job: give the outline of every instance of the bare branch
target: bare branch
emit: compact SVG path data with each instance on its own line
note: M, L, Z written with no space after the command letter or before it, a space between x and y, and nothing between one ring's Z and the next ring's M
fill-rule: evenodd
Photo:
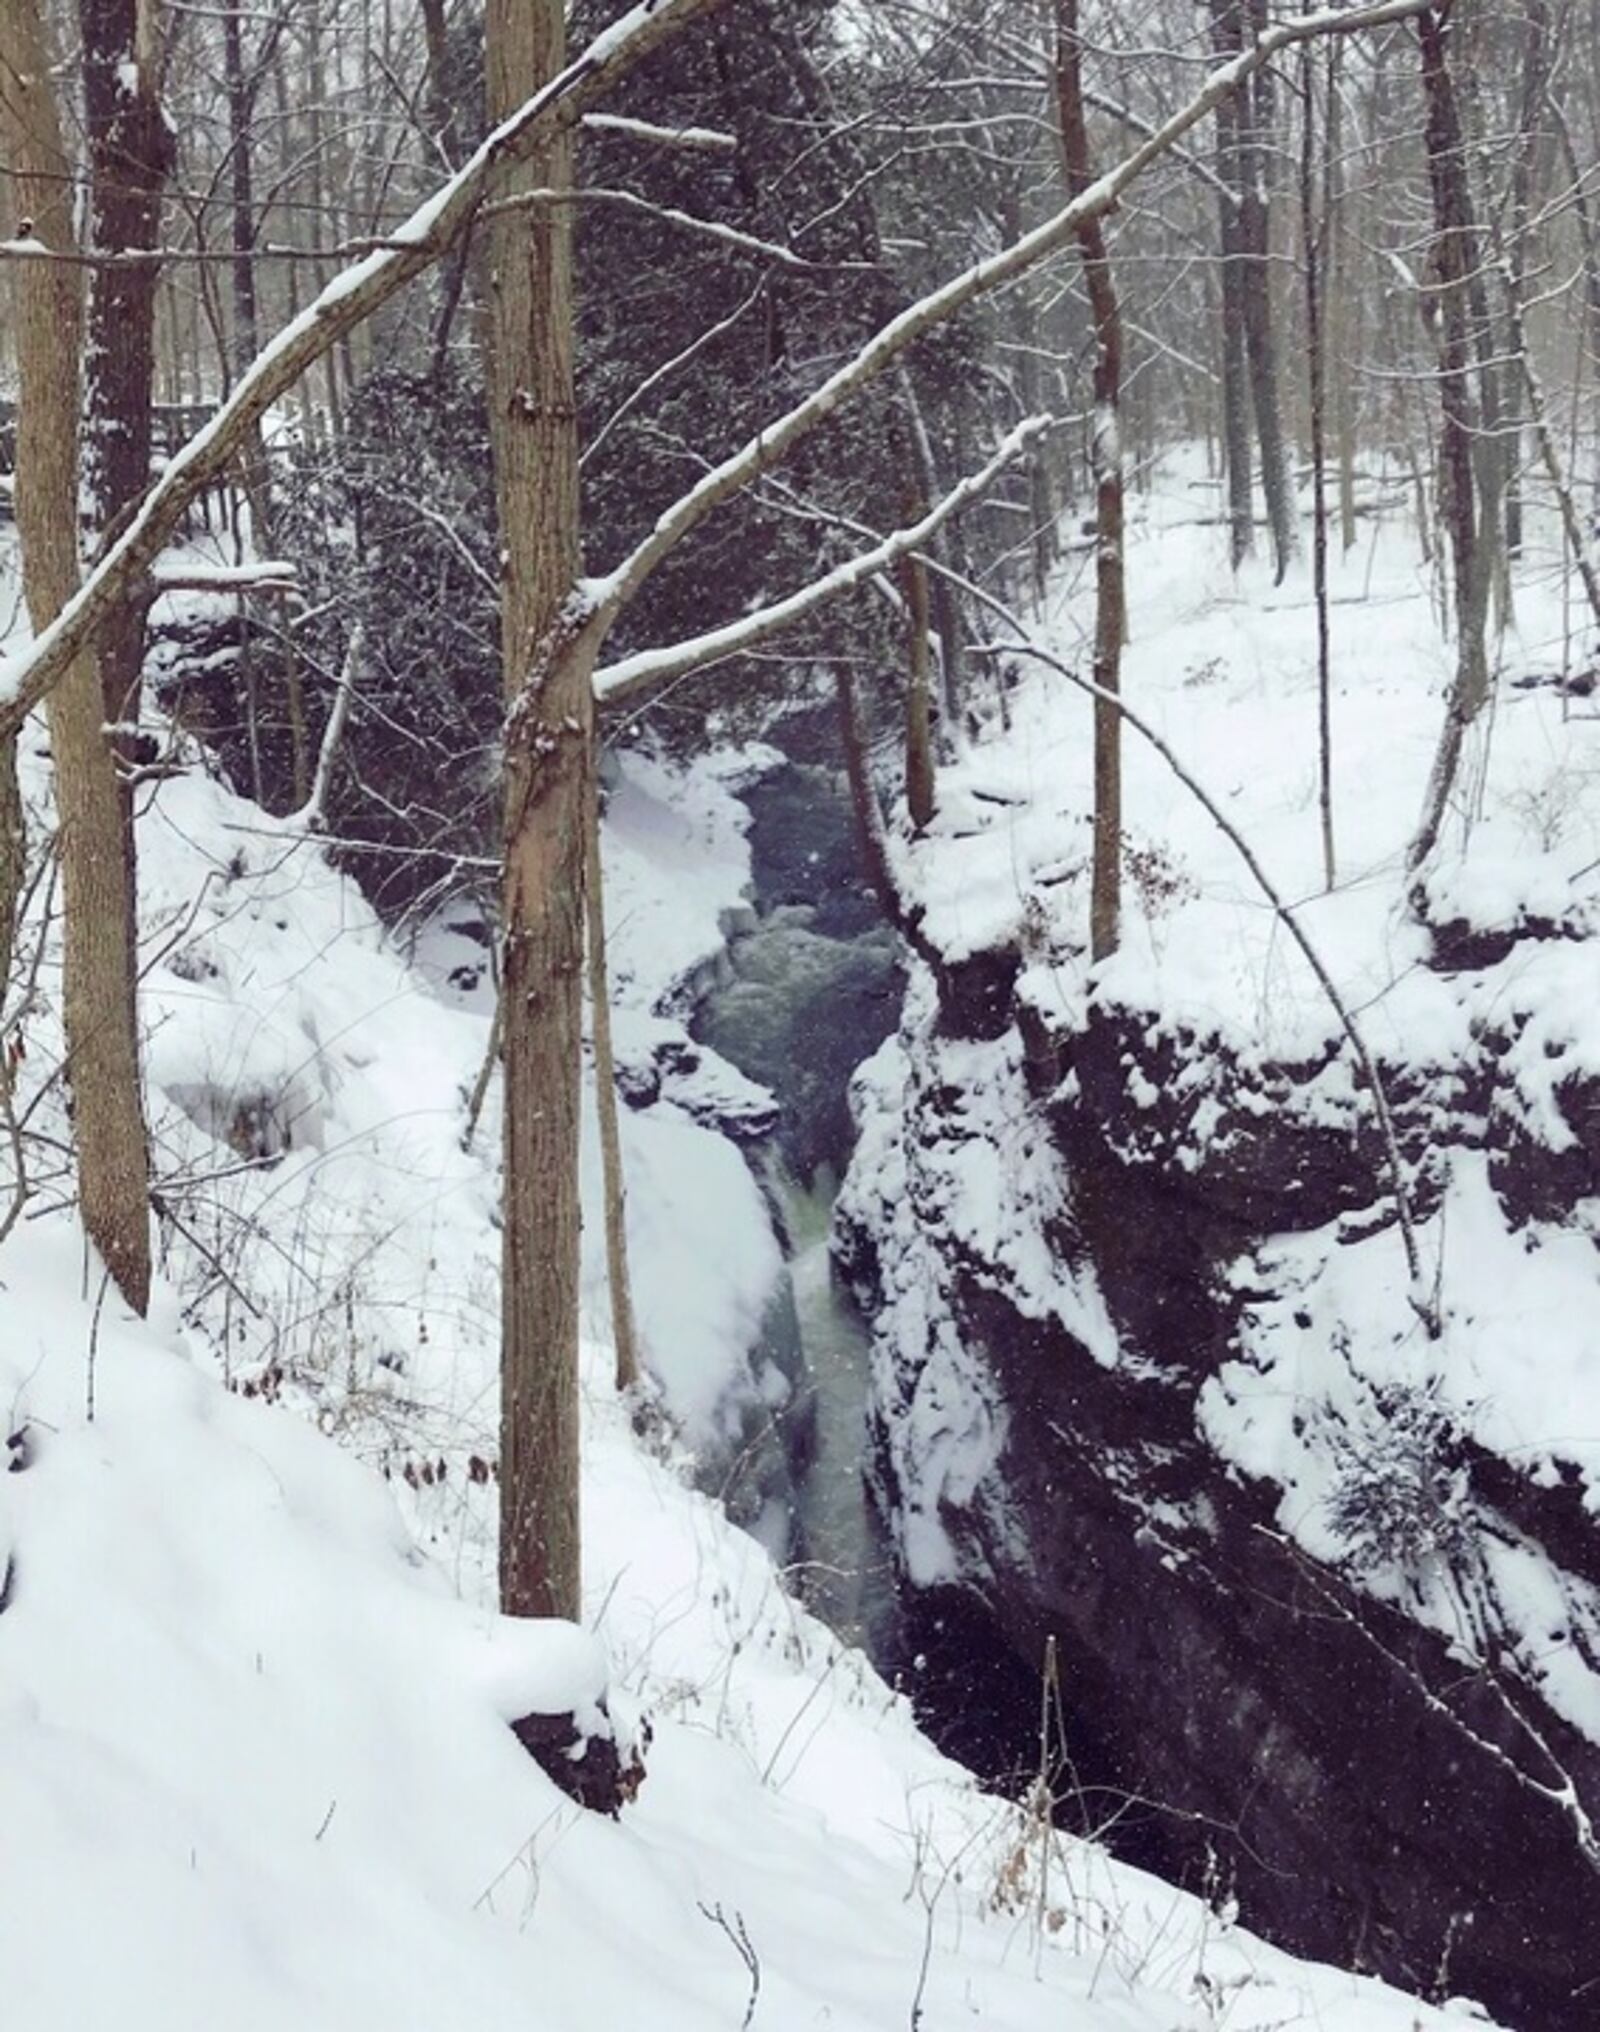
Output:
M1038 415L1012 430L985 466L953 487L923 518L849 560L797 592L695 638L661 648L641 652L597 671L594 682L596 697L606 702L624 698L647 686L677 677L755 646L796 623L834 597L881 572L901 558L918 551L955 514L986 491L998 475L1052 427L1056 419Z
M173 457L119 537L111 544L52 624L23 649L0 660L0 739L13 735L118 607L130 582L149 572L190 505L224 477L246 440L268 411L317 359L441 257L469 226L491 179L503 165L538 151L559 128L571 125L654 48L722 0L641 0L538 94L489 135L465 165L420 206L385 245L335 276L307 309L267 343L213 419Z
M783 458L794 444L928 333L966 305L1011 283L1073 239L1085 223L1110 211L1138 177L1244 82L1285 48L1329 34L1352 32L1412 18L1426 11L1431 0L1375 0L1375 4L1332 8L1275 24L1240 54L1214 70L1194 97L1147 135L1131 153L1048 220L1006 248L956 275L890 320L856 354L809 395L711 471L660 516L649 535L611 573L583 588L592 631L601 637L665 557L717 507Z

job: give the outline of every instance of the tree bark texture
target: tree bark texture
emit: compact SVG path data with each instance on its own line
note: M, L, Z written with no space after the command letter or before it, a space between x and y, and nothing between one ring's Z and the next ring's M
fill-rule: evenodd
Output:
M1303 116L1300 184L1309 392L1309 424L1312 482L1313 540L1313 590L1317 629L1319 800L1325 890L1333 889L1336 873L1333 807L1331 697L1331 653L1328 572L1328 517L1326 491L1326 333L1324 288L1332 193L1325 180L1319 220L1316 191L1315 72L1313 51L1302 51ZM1330 111L1336 94L1336 82L1330 60L1328 103Z
M1096 493L1096 622L1093 675L1097 691L1094 709L1094 806L1091 887L1091 956L1097 961L1116 951L1120 929L1122 815L1119 694L1121 654L1127 623L1122 435L1123 332L1120 307L1101 221L1090 217L1078 229L1078 244L1088 290L1096 342L1092 454ZM1078 198L1094 179L1083 100L1078 0L1056 0L1054 70L1065 176L1069 197Z
M936 811L936 781L933 749L930 662L930 634L931 608L927 564L910 552L900 562L899 572L906 613L908 672L906 723L906 790L908 811L914 830L920 833L931 823ZM919 494L911 497L911 520L927 510Z
M175 142L164 118L160 98L161 43L153 0L78 0L89 173L90 242L95 251L151 251L158 245L164 188L175 161ZM96 267L90 272L85 349L83 496L91 533L101 533L144 495L150 475L156 298L161 268L154 261ZM100 635L97 647L105 723L117 729L138 723L149 594L136 585ZM132 794L120 769L117 786L127 883L126 903L130 949L137 937ZM113 753L126 758L132 746L124 736L113 735Z
M1271 284L1269 149L1276 127L1275 94L1270 66L1263 66L1240 92L1238 99L1241 232L1246 254L1243 270L1243 301L1250 380L1261 459L1262 481L1279 582L1299 549L1298 528L1282 414L1280 365ZM1252 40L1268 26L1266 0L1247 0Z
M81 650L50 697L49 727L55 773L64 903L64 1011L82 1223L126 1302L141 1314L147 1309L151 1273L147 1154L135 1012L137 969L131 933L131 883L115 759L104 731L104 702L95 654ZM80 347L84 328L82 270L66 262L30 261L18 264L13 282L19 389L15 502L28 610L35 633L47 626L78 588ZM73 252L72 183L51 82L47 44L35 0L9 0L0 13L0 136L16 180L16 210L46 247Z
M502 546L502 639L506 705L503 910L504 1108L500 1597L505 1613L576 1618L580 1609L578 1346L581 1219L578 1188L587 775L591 766L593 645L567 610L579 565L577 456L572 341L571 206L553 203L498 212L490 227L490 417ZM562 0L490 0L486 18L489 116L503 120L562 68L566 42ZM502 175L495 196L572 185L572 141L567 133Z
M1239 188L1239 119L1236 95L1229 95L1216 108L1218 176L1224 188L1219 198L1222 434L1230 532L1230 557L1235 571L1254 548L1252 436L1249 409L1249 382L1244 300L1244 246ZM1213 5L1214 49L1224 59L1237 52L1227 41L1230 27L1237 31L1237 15Z

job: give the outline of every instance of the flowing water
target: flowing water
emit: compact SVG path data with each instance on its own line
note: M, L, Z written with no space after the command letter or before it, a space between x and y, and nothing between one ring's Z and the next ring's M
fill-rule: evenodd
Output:
M834 1271L829 1250L829 1226L837 1182L822 1168L808 1189L780 1165L772 1179L791 1246L790 1271L804 1363L803 1393L794 1414L811 1425L810 1452L797 1474L794 1511L795 1579L808 1606L841 1635L881 1661L894 1650L898 1608L890 1541L867 1489L864 1470L870 1454L866 1411L871 1339L859 1311Z

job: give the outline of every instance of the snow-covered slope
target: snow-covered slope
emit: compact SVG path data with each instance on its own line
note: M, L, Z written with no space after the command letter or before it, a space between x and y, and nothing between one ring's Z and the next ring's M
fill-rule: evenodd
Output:
M228 1393L183 1344L170 1291L147 1327L80 1293L80 1250L59 1217L6 1248L0 1381L13 1436L0 1520L11 1582L0 1626L0 1926L9 2021L45 2032L439 2028L718 2032L741 2021L758 1975L757 2025L1058 2028L1066 2013L1087 2032L1201 2032L1219 1996L1264 2022L1409 2032L1413 2007L1365 1982L1292 1966L1205 1911L1075 1845L1057 1851L1045 1886L1010 1861L1027 1830L931 1751L872 1672L790 1602L762 1551L639 1449L590 1364L585 1501L594 1642L563 1626L516 1625L459 1598L439 1565L419 1555L382 1482L288 1412ZM616 1706L652 1718L648 1780L620 1825L580 1813L528 1761L506 1723L530 1705L592 1698L603 1646Z
M208 780L197 759L144 812L146 1015L167 1259L149 1323L128 1319L84 1257L45 1152L34 1209L0 1250L0 1382L11 1468L0 1484L0 1955L7 2020L40 2032L213 2032L213 2027L718 2032L733 2026L1195 2032L1224 2023L1316 2024L1328 2032L1404 2032L1437 2019L1370 1982L1290 1963L1205 1906L1034 1827L932 1751L900 1698L791 1600L765 1551L639 1443L611 1388L599 1305L583 1375L587 1619L593 1633L507 1623L491 1610L494 1264L492 1123L471 1153L459 1141L487 1022L391 953L361 901L320 856ZM736 1369L773 1249L737 1153L670 1099L670 1082L629 1130L646 1337L692 1440ZM651 848L616 814L614 909L641 1025L667 1024L663 968L700 958L739 856L714 777L640 776ZM522 1753L506 1724L528 1708L590 1701L603 1673L623 1725L649 1731L647 1783L619 1824L579 1813ZM27 1021L26 1093L48 1081L57 1048L50 963ZM716 1217L715 1292L684 1305L672 1278ZM677 921L661 828L677 828L703 900ZM60 1134L60 1103L46 1096L34 1120Z

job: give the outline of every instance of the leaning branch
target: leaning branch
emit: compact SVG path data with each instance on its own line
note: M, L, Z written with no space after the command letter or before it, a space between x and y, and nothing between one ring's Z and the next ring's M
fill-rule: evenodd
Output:
M150 584L157 595L181 591L206 592L255 592L292 593L298 589L298 570L291 560L263 559L236 566L214 566L195 564L160 565L152 572Z
M325 829L328 800L335 766L347 723L354 690L361 667L364 645L364 630L358 622L352 633L338 681L332 708L325 728L312 788L304 805L283 822L288 830L317 835Z
M0 660L0 741L11 736L118 608L129 584L149 572L193 502L223 479L250 433L314 362L440 258L467 229L493 177L504 165L536 153L562 128L570 127L650 51L721 0L638 0L638 4L487 138L468 161L378 249L335 276L301 315L284 327L260 353L216 415L171 460L127 526L87 574L77 594L27 648Z
M972 302L1007 285L1075 238L1084 224L1114 209L1129 185L1242 84L1284 49L1328 34L1353 32L1413 18L1427 11L1432 0L1375 0L1375 4L1331 8L1281 22L1261 34L1248 49L1219 67L1185 106L1153 129L1128 156L1040 226L996 254L963 271L897 315L818 388L704 476L661 515L648 536L610 574L585 586L589 627L601 637L658 566L710 513L780 461L800 438L825 419L929 332Z
M1025 421L1009 433L988 462L949 491L924 517L850 559L798 591L716 629L678 643L632 655L597 671L593 682L596 698L611 703L648 686L684 675L754 647L802 619L833 598L884 571L900 559L921 549L951 517L987 491L996 478L1052 426L1056 419L1044 414Z
M483 207L480 216L486 219L511 211L540 207L592 208L596 206L626 209L650 216L682 232L702 237L798 273L821 274L860 264L827 264L810 261L788 246L753 235L715 220L707 219L649 199L627 189L602 186L582 186L565 189L539 188L521 192Z

